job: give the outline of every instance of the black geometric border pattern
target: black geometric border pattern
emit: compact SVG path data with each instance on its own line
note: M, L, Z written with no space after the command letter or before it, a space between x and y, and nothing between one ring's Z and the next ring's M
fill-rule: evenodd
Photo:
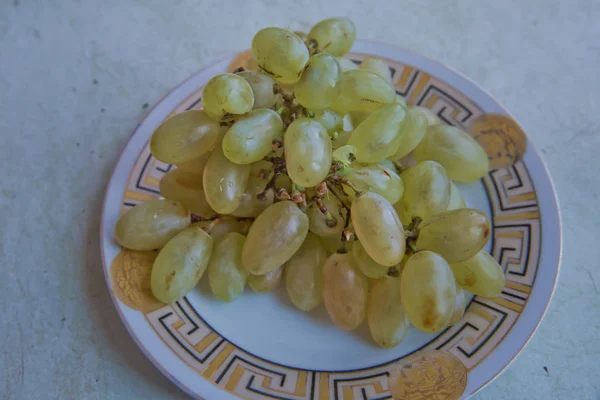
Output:
M230 392L247 399L359 399L370 400L391 398L387 390L387 377L390 366L398 360L364 369L344 372L302 370L274 363L244 351L222 337L207 324L185 298L178 302L147 314L146 318L163 342L185 362L203 377ZM492 254L505 270L506 286L501 295L494 299L475 297L461 321L450 328L417 352L405 358L412 358L425 351L437 349L451 352L471 371L490 354L515 324L526 303L535 279L538 267L541 239L540 215L533 183L525 165L519 162L511 167L490 172L483 180L491 206L493 218ZM388 60L398 94L406 97L409 104L421 105L432 110L446 123L467 129L471 121L484 113L479 107L454 88L413 67ZM124 209L144 201L158 197L158 181L171 167L153 158L147 145L140 155L131 173L123 202ZM173 112L199 108L201 89L188 97ZM366 55L352 54L352 60L359 63Z

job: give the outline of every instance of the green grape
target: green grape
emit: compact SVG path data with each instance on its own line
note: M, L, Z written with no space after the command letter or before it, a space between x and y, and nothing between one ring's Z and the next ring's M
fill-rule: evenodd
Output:
M388 158L393 160L397 160L405 156L415 149L425 135L428 126L427 117L417 108L412 107L408 109L405 122L401 132L401 139L398 148L394 154Z
M404 184L392 164L392 168L382 162L377 164L361 165L353 166L348 173L343 176L360 190L364 192L374 192L386 198L391 204L395 204L402 198L404 191Z
M408 109L408 106L406 98L398 94L396 94L395 102L402 105L405 109Z
M254 97L252 89L249 83L243 78L235 74L225 73L214 76L208 81L203 90L202 95L202 104L205 111L212 119L219 121L231 120L234 116L244 114L252 110L254 103Z
M439 254L452 264L467 260L475 255L482 249L489 239L491 231L490 222L484 213L475 209L463 208L440 213L423 221L419 227L419 235L415 244L419 250L429 250Z
M276 82L272 77L264 73L257 71L243 71L236 74L245 79L249 84L253 92L254 102L253 109L270 108L274 106L277 99L277 96L274 90L274 86Z
M200 157L184 162L176 164L176 168L186 173L191 174L197 175L201 177L207 162L210 155L210 150Z
M403 200L398 201L395 205L394 203L394 208L396 211L402 224L405 226L410 225L411 221L412 223L412 218L408 216L408 215L405 210L405 205Z
M304 107L311 109L325 109L336 99L339 94L339 89L336 85L342 74L342 71L335 57L328 54L316 54L310 58L307 66L298 82L294 85L294 93L298 102Z
M256 217L272 204L274 200L274 193L272 189L264 193L264 197L259 198L258 195L263 192L272 174L271 168L271 164L265 161L259 161L250 165L251 167L249 178L239 206L235 210L230 213L230 215L243 218Z
M392 76L391 71L389 67L385 61L379 58L375 57L366 57L362 62L359 67L360 69L372 72L377 74L383 78L389 83L392 84Z
M231 302L240 296L243 292L248 279L248 272L242 267L241 255L242 249L245 241L245 237L238 233L233 232L227 234L215 247L208 265L208 273L209 283L213 293L219 300L226 302Z
M277 188L281 188L285 189L288 193L292 193L293 189L293 184L291 180L288 175L285 174L281 174L276 178L275 185Z
M265 293L270 292L276 289L282 279L284 271L284 266L281 266L263 275L254 275L250 274L248 279L248 283L254 292L261 293Z
M273 27L269 27L261 30L254 37L252 43L252 53L257 63L258 67L268 74L272 76L279 82L285 84L293 84L298 81L309 59L309 53L308 49L300 37L293 33L285 29Z
M451 185L451 193L449 202L447 210L452 210L461 208L465 208L467 207L461 194L460 191L456 185L451 181L450 183Z
M280 116L275 111L268 109L257 109L252 111L234 123L224 136L222 144L223 152L228 159L237 164L249 164L260 160L272 151L273 144L273 140L281 136L283 132L283 123Z
M210 206L207 201L203 190L202 177L199 175L188 173L179 169L173 169L163 176L159 185L160 194L167 199L181 202L188 210L202 217L209 217L217 214Z
M125 248L133 250L149 250L158 249L162 247L173 237L180 231L190 225L190 217L189 213L181 203L169 200L152 200L140 204L129 210L120 217L115 226L114 236L117 243Z
M326 310L334 323L343 329L348 330L356 329L362 323L366 316L368 291L368 279L356 269L356 267L350 254L346 254L334 253L326 261L323 267L323 298Z
M370 114L353 132L347 144L356 147L356 161L364 163L374 163L383 160L395 152L402 140L400 133L405 121L406 113L403 107L398 104L389 104L381 107Z
M455 312L456 294L456 283L449 265L440 255L429 251L422 251L415 254L407 261L401 276L401 303L410 322L418 329L427 333L439 332L447 326Z
M211 150L218 142L224 131L218 122L214 121L203 111L195 110L191 110L174 115L165 121L156 129L151 138L150 143L150 149L154 157L160 161L169 164L178 164L193 160L203 155Z
M368 301L367 318L370 332L373 339L378 345L384 348L392 348L398 346L407 334L410 325L401 303L401 281L399 278L390 277L379 280L373 284L369 292Z
M321 21L312 27L307 37L307 43L314 41L316 44L315 48L321 53L325 52L334 56L341 56L347 53L353 45L356 34L356 29L354 24L349 18L332 18Z
M336 57L337 60L343 72L354 70L358 70L359 69L358 65L351 60L346 58L340 57Z
M193 223L192 226L198 226L205 230L212 237L213 242L216 246L227 234L235 232L245 236L248 232L249 228L251 224L251 220L242 220L218 218L215 220L205 221L201 221Z
M356 241L353 245L351 252L353 258L356 265L361 272L368 277L374 279L378 279L382 278L387 275L388 271L391 267L384 266L379 264L372 259L366 252L360 241Z
M375 110L385 104L391 104L395 102L396 92L392 86L377 74L368 71L358 70L351 70L343 73L341 78L338 82L340 89L340 95L332 104L330 108L342 115L346 114L353 111L363 111L370 112Z
M214 210L221 214L227 214L235 210L241 204L242 196L246 189L250 171L250 165L243 165L234 163L225 157L221 146L217 146L212 152L207 162L203 175L203 186L205 193L206 200Z
M443 211L447 210L451 194L451 185L443 167L434 161L426 161L404 171L400 175L404 183L404 193L402 201L405 208L405 212L409 219L416 217L424 219L437 214Z
M337 137L332 143L332 147L333 149L337 149L341 147L346 145L350 138L352 133L351 131L344 131L339 133Z
M308 118L299 118L290 124L286 131L284 138L285 158L287 171L289 176L295 184L304 187L311 187L316 185L323 181L330 169L332 158L332 146L331 141L325 128L319 123Z
M417 109L420 111L426 116L428 124L428 126L430 126L442 123L442 122L438 116L431 110L427 108L419 106L418 106L413 107Z
M329 109L324 109L322 110L310 110L314 113L313 119L321 124L327 130L329 134L336 132L342 132L343 128L343 117L335 112Z
M448 177L453 180L461 182L473 182L483 177L487 172L489 168L489 160L485 151L470 135L459 129L451 126L438 124L428 128L427 133L424 138L415 149L414 156L417 161L432 160L437 162L443 166L446 170Z
M400 262L405 252L405 243L404 230L397 214L391 204L383 197L375 193L369 192L358 197L352 202L351 211L351 218L355 232L368 255L376 262L385 266L394 266Z
M333 151L332 156L333 160L341 162L344 166L350 166L354 160L354 155L356 152L356 147L348 145L344 145L339 147Z
M312 204L307 211L307 215L309 222L309 230L319 236L326 237L335 236L339 237L344 229L344 223L346 214L346 210L342 207L340 202L332 194L324 198L322 202L329 214L329 217L322 213L318 206L316 204Z
M328 258L327 251L317 236L312 233L308 233L304 242L300 248L288 261L285 268L285 284L288 295L292 303L301 310L305 311L309 311L315 308L323 302L323 266Z
M320 237L321 242L326 250L328 254L336 253L342 246L344 244L341 239L341 236L329 236L325 237ZM351 242L346 242L346 249L348 250Z
M371 113L372 112L358 111L353 111L355 112L351 112L348 114L352 123L353 128L355 128L359 126Z
M460 286L458 282L456 284L456 299L453 313L448 325L452 325L456 323L461 319L464 314L467 303L467 296L464 289ZM452 269L452 264L451 267Z
M505 279L503 269L491 255L482 250L472 257L462 262L454 263L450 265L457 281L464 289L476 295L493 298L501 294L505 284Z
M292 201L282 201L272 205L257 217L250 229L242 254L243 264L247 271L255 275L263 275L275 269L289 260L302 244L308 232L308 218Z
M165 303L170 304L178 300L189 293L198 282L204 273L211 258L213 242L210 236L198 226L191 226L178 233L161 249L153 264L151 275L151 286L152 292L157 299Z

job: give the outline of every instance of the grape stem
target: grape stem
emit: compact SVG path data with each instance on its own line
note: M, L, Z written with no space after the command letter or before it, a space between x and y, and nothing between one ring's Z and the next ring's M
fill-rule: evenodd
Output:
M354 191L356 196L361 196L363 193L355 184L349 181L345 178L341 176L337 175L334 175L327 179L329 179L333 181L333 182L345 185L349 187Z

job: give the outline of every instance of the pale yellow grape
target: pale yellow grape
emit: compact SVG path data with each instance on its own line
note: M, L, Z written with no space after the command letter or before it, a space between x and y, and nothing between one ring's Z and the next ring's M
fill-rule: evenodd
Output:
M243 268L241 260L241 254L245 238L244 236L238 233L233 232L227 234L214 249L208 265L208 276L211 289L214 295L220 300L226 302L230 302L236 299L243 293L248 277L248 272Z
M243 71L236 74L245 79L249 84L252 89L254 100L253 109L266 108L270 108L274 106L277 98L277 96L274 90L274 86L276 82L272 77L264 73L257 71Z
M411 217L406 213L405 208L406 210L403 200L398 201L395 205L394 203L394 208L396 211L402 224L405 226L409 225L412 221L412 217Z
M351 70L355 70L359 69L358 65L351 60L346 58L340 57L336 57L337 60L342 70L342 72L350 71Z
M374 163L383 160L395 152L402 140L401 132L405 122L406 112L404 108L398 104L385 105L374 111L362 122L355 128L347 144L356 147L356 161L363 163Z
M340 236L329 236L325 237L319 237L328 254L335 253L342 247L343 243ZM353 246L352 247L352 242L346 242L346 250L350 250Z
M153 264L151 275L151 286L152 292L157 299L168 304L173 303L189 293L198 282L204 273L211 257L213 246L213 242L210 236L198 226L190 226L173 237L160 251Z
M300 118L292 122L286 131L284 138L285 157L287 172L292 181L296 184L303 187L311 187L316 185L323 181L330 169L332 158L332 144L326 129L319 123L308 118Z
M324 52L336 56L341 56L347 53L353 45L356 34L356 29L354 24L349 18L332 18L321 21L312 27L307 37L307 42L316 41L316 49L320 52Z
M250 165L247 164L243 165L234 163L225 157L221 146L217 146L212 152L206 165L203 175L203 186L206 199L210 206L216 211L221 214L226 214L232 212L241 204L242 196L245 191L250 171Z
M217 220L207 221L201 221L193 223L192 226L198 226L205 230L210 235L213 240L214 245L217 245L228 233L236 232L245 235L247 234L252 221L248 220L240 220L227 218L226 220L221 217Z
M306 214L307 214L309 221L309 230L319 236L325 237L338 236L343 232L346 212L341 205L339 201L332 194L328 194L322 201L324 205L329 213L331 218L328 220L327 216L321 212L318 206L314 203L309 207Z
M434 161L426 161L404 171L400 175L404 183L404 195L402 201L405 208L405 212L410 219L417 217L424 219L437 214L443 211L447 210L451 194L451 185L449 180L443 167Z
M505 277L502 268L493 257L486 252L482 250L472 257L462 262L454 263L450 265L457 281L464 289L476 295L487 297L497 297L502 291L505 284Z
M308 64L301 77L294 87L294 93L298 102L305 108L314 109L325 109L336 99L339 94L339 89L336 85L342 74L342 71L335 57L328 54L316 54L310 58Z
M285 84L292 84L298 81L309 59L309 51L302 39L292 32L285 29L274 27L271 27L260 30L254 37L252 43L252 52L259 68L276 79L279 82Z
M434 112L430 109L420 106L416 106L413 108L415 108L422 112L426 117L427 118L428 126L430 126L442 123L442 122L435 112Z
M343 131L343 117L337 113L332 110L328 109L324 109L322 110L310 110L314 113L313 119L323 125L328 132L328 133L341 132Z
M429 250L438 253L451 264L467 260L477 254L485 245L489 239L491 232L490 222L484 213L476 209L464 208L440 213L423 221L419 226L419 234L416 245L419 250Z
M158 249L162 247L174 236L180 231L190 225L190 217L189 213L181 203L169 200L152 200L140 204L129 210L120 216L115 226L114 235L116 242L123 247L133 250L149 250Z
M323 269L323 296L325 307L330 317L334 323L343 329L348 330L356 329L364 320L366 316L368 291L368 279L361 273L357 269L350 254L345 254L335 253L330 256L325 263Z
M277 268L289 260L302 244L308 232L308 218L292 201L282 201L272 205L257 217L250 229L243 249L242 258L244 266L248 272L257 275L263 275Z
M451 193L449 202L447 210L452 210L462 208L466 208L466 204L457 186L451 180Z
M461 319L464 314L467 303L467 295L465 291L457 281L456 286L456 299L453 314L449 322L449 325L452 325L456 323ZM451 267L452 269L452 264Z
M159 188L161 195L170 200L180 201L189 211L202 217L209 217L217 214L210 206L207 201L203 189L202 176L197 174L189 173L179 169L173 169L163 176L159 184Z
M323 302L323 267L328 257L325 248L317 236L309 232L301 247L287 262L285 268L285 284L288 295L292 303L301 310L305 311L309 311L315 308Z
M401 139L398 148L389 158L393 160L398 160L405 156L415 149L425 135L428 126L427 117L418 108L410 107L407 111L406 120L402 128L401 135Z
M376 163L378 164L360 165L353 166L348 173L343 176L363 192L374 192L386 198L391 204L395 204L402 198L404 191L404 185L402 180L396 172L395 168L391 168L387 165L383 163ZM350 189L346 192L352 192Z
M401 276L401 302L405 312L411 324L421 331L428 333L438 332L446 327L454 314L456 299L456 283L448 262L438 254L428 251L422 251L415 254L407 261Z
M352 125L354 129L360 125L371 113L372 112L358 111L353 111L355 112L351 112L348 114L352 123Z
M351 131L342 131L344 132L340 132L335 140L332 141L332 147L333 149L337 149L341 147L346 145L350 138L352 133Z
M263 275L254 275L250 274L248 278L248 283L254 292L261 293L265 293L270 292L276 289L282 279L285 267L281 266Z
M272 175L270 168L271 164L265 161L259 161L250 165L251 168L249 178L239 206L229 214L233 216L246 218L251 217L256 217L273 203L274 199L274 193L272 189L264 193L264 199L259 199L257 195L263 192L265 187ZM267 172L266 176L261 175L265 172Z
M379 58L375 57L367 57L360 63L359 69L369 71L377 74L383 78L392 85L392 76L391 71L389 67L385 61Z
M353 201L351 207L351 219L356 233L367 253L375 262L385 266L394 266L400 262L405 252L405 240L403 227L396 212L390 203L383 197L375 193L370 192L360 196Z
M355 159L356 147L348 145L344 145L335 149L332 154L332 157L335 162L340 162L346 166L350 166Z
M395 102L402 105L406 110L408 107L407 101L406 98L398 94L396 94Z
M443 166L446 170L448 177L453 180L461 182L473 182L483 177L489 169L489 160L485 151L470 135L459 129L451 126L439 124L429 127L425 136L416 148L414 152L414 156L417 161L432 160L437 162Z
M410 325L401 303L401 278L388 277L379 280L373 284L369 291L367 316L370 333L374 341L380 346L384 348L392 348L398 346L407 334Z
M249 83L243 78L235 74L225 73L214 76L208 81L202 92L202 103L204 111L212 118L217 121L228 120L235 116L247 113L254 107L254 97L252 89Z
M382 278L387 275L388 271L391 267L384 266L379 264L372 259L366 252L360 241L355 241L353 245L351 253L356 265L361 272L368 277L374 279L378 279Z
M192 174L202 176L205 167L207 162L210 155L210 150L200 157L184 162L176 164L176 167L180 170Z
M362 70L351 70L343 73L341 78L338 83L340 87L340 94L337 99L333 102L330 108L342 115L346 114L353 111L363 111L370 112L375 110L385 104L391 104L395 102L396 93L393 87L385 79L374 73Z
M169 164L178 164L193 160L203 155L211 150L218 142L225 131L218 122L214 121L203 111L195 110L191 110L174 115L161 124L155 131L152 136L150 142L150 149L154 157L160 161Z
M274 111L269 109L261 108L252 111L235 122L229 129L223 138L222 147L224 155L231 161L238 164L249 164L260 160L272 151L273 140L281 136L283 132L283 123L281 117Z

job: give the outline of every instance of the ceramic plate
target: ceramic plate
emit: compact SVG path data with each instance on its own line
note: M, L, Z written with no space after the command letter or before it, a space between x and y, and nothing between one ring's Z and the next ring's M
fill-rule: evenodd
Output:
M304 313L292 307L283 288L271 294L255 294L248 288L242 297L230 304L222 303L212 297L205 278L188 296L172 305L158 304L149 294L149 276L153 256L151 252L141 253L122 251L113 239L113 228L120 214L138 203L159 197L158 182L171 167L154 159L148 150L148 141L155 128L171 114L201 107L201 88L212 76L245 65L250 57L245 53L223 60L195 74L161 100L136 129L120 158L108 186L103 210L101 240L104 271L115 306L130 334L151 362L175 384L194 398L215 399L388 399L388 373L395 365L403 365L405 372L394 379L405 399L450 399L467 398L495 378L517 355L530 339L546 311L557 280L561 251L561 230L558 206L550 176L537 151L519 126L503 107L474 83L445 66L408 51L374 42L358 41L348 57L358 64L366 55L376 55L388 61L397 92L413 104L431 109L442 120L470 132L486 149L494 169L478 183L459 186L468 205L483 210L493 222L493 234L487 249L505 270L506 287L498 298L473 297L461 322L438 334L424 334L412 328L401 345L393 349L381 349L373 345L365 323L358 331L347 332L333 326L322 307L310 313Z

